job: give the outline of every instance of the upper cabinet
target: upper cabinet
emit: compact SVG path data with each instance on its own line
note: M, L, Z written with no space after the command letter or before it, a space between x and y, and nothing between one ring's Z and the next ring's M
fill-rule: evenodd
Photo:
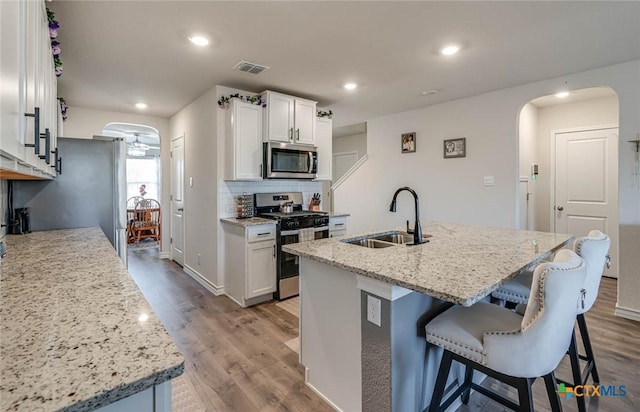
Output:
M265 110L263 133L263 140L289 143L306 144L316 144L315 134L316 106L316 102L266 90L263 94L267 106Z
M58 117L57 84L49 35L47 15L44 1L3 2L0 3L2 54L3 91L0 106L2 125L1 129L0 162L3 177L16 179L25 178L49 178L56 173L56 162L55 153Z
M316 139L318 159L317 172L316 180L321 180L332 181L332 120L327 118L318 118L315 120L316 124Z
M225 126L226 140L225 173L225 180L262 180L262 122L263 108L257 105L246 103L235 98L231 100L230 105L225 114L226 118Z

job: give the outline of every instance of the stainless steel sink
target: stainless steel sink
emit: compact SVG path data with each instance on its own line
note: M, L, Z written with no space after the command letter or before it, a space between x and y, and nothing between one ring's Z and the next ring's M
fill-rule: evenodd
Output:
M384 248L389 247L397 245L396 244L375 239L371 238L363 238L359 239L352 240L352 239L343 240L343 242L352 244L369 248Z
M347 239L341 241L343 242L369 248L384 248L404 244L408 244L413 242L413 234L409 234L401 231L395 231L382 234L372 235L363 238ZM424 242L433 235L423 234L422 238Z

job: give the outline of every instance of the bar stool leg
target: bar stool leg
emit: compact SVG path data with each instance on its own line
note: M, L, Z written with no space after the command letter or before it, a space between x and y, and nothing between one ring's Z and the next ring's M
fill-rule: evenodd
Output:
M546 389L552 412L561 412L562 408L557 391L556 393L557 384L554 373L552 372L549 374L544 376L544 380Z
M573 378L573 386L583 385L581 369L579 361L579 357L578 353L576 336L575 331L572 333L571 342L569 348L569 357L570 359ZM579 412L586 412L586 405L584 396L575 396L578 407Z
M440 411L440 405L444 392L446 383L449 373L452 362L452 355L450 351L444 350L443 356L441 361L435 386L433 395L430 403L428 411L431 412L436 412Z
M464 405L468 404L470 396L471 386L473 375L473 368L472 368L468 365L466 365L465 370L465 376L463 385L466 387L461 396L461 400Z
M530 412L534 412L532 390L531 386L534 379L527 378L523 378L518 380L517 388L518 390L519 406L519 410L522 412L526 411Z
M591 344L586 322L584 314L579 314L577 317L577 321L583 343L585 349L587 361L587 367L591 374L594 384L595 385L599 385L599 375L597 369L594 355ZM584 384L588 379L588 374L583 378L585 379Z

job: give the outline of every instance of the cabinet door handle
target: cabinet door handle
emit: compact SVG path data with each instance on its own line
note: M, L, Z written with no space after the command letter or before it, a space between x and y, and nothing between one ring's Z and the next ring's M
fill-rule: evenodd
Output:
M40 138L44 138L45 140L45 154L43 155L39 155L37 156L41 159L45 159L46 163L49 164L50 162L50 132L48 128L46 128L44 134L40 134Z
M273 257L275 260L276 256L276 246L274 243L273 248Z
M300 133L300 129L298 129L300 128L296 129L296 141L298 141L299 143Z
M344 223L337 223L333 225L337 227L338 226L344 226Z
M272 232L265 232L261 233L258 233L257 236L263 236L268 235Z
M294 140L294 133L293 135L294 130L293 127L289 129L289 140L292 141Z
M260 177L263 177L263 171L262 164L260 164L259 167L259 173Z
M183 212L184 210L184 208L178 208L177 211Z
M58 171L57 169L58 174L62 174L62 157L59 157L58 160Z
M40 149L39 139L40 137L39 129L40 125L40 111L39 107L34 107L34 113L25 113L24 115L27 117L34 117L34 144L25 144L25 147L34 147L34 151L36 155L39 155Z

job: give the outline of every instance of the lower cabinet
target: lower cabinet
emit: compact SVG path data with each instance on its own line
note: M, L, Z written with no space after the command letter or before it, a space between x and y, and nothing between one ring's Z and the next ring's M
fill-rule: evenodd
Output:
M246 307L272 299L276 288L276 265L277 261L276 240L276 228L275 224L244 227L228 223L223 223L225 251L224 255L225 263L225 294L240 305Z
M338 217L330 217L329 224L329 237L333 237L342 236L347 234L347 216L340 216Z

